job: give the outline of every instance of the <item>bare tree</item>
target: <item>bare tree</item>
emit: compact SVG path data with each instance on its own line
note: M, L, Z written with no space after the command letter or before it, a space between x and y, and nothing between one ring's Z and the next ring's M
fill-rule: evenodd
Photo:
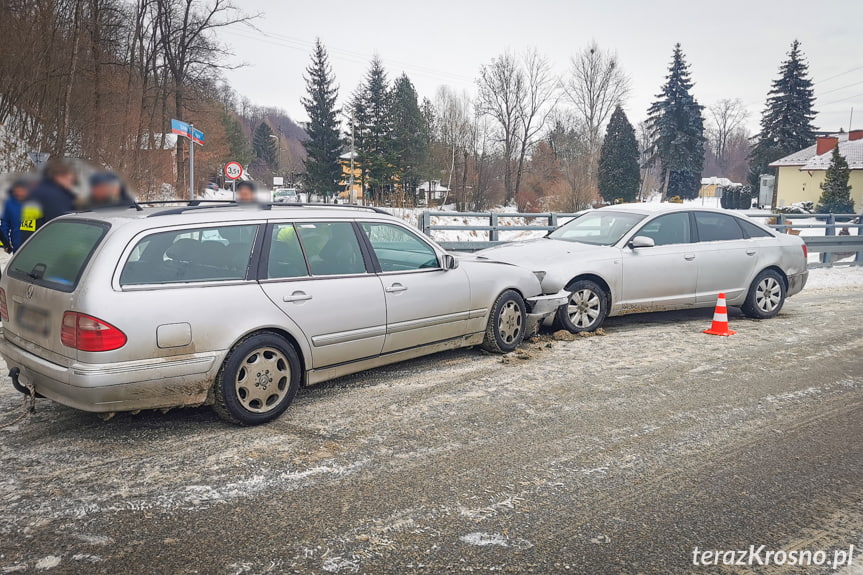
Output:
M595 41L571 59L571 69L568 77L563 84L565 94L573 105L586 128L590 147L598 149L604 125L617 105L622 103L630 91L630 80L621 68L615 53L602 50Z
M504 176L505 200L511 202L519 191L526 156L544 127L556 96L556 79L552 76L548 61L535 50L528 50L520 59L508 51L481 68L478 83L478 97L477 108L479 113L491 117L497 125L505 163Z
M174 113L177 119L183 120L185 115L184 107L187 87L218 70L232 67L224 59L231 54L215 40L214 34L217 30L242 23L247 23L255 17L245 15L228 0L157 0L158 11L157 16L160 38L160 51L171 80L174 103ZM177 140L177 185L178 191L185 187L185 161L182 151L182 139Z
M526 155L544 129L557 100L557 79L553 76L549 62L534 49L526 51L522 60L525 82L525 98L519 111L520 133L520 147L514 191L516 196L520 190Z
M478 98L477 107L480 113L492 117L500 130L499 139L503 148L503 154L505 163L504 182L507 203L515 197L514 177L512 162L519 141L520 115L526 92L524 75L514 55L508 51L481 68L478 83Z
M720 100L708 108L712 125L709 130L710 145L721 167L727 168L729 147L729 143L733 136L743 128L748 114L742 99L726 99Z

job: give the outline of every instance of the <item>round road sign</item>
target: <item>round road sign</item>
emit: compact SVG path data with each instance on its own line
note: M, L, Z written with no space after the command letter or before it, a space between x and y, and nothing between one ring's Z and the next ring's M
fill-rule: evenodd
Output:
M224 173L227 178L231 180L235 180L240 178L243 174L243 168L241 164L235 161L231 161L226 164L224 168Z

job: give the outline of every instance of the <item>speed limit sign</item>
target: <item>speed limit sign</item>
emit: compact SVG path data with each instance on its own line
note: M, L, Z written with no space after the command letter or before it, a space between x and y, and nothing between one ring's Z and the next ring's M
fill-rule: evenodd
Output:
M226 177L231 180L235 180L240 178L243 174L243 168L241 164L235 161L231 161L226 164L224 168L224 173Z

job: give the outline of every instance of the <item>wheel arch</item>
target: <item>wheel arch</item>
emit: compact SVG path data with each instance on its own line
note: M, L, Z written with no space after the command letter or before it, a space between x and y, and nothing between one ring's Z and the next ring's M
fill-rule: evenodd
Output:
M586 273L575 276L566 283L567 290L575 281L587 280L592 281L602 288L608 299L607 303L610 311L613 304L613 294L609 284L605 279L598 275L593 273Z
M756 274L753 278L753 283L756 277L765 271L770 270L774 271L778 273L782 279L784 286L785 290L787 291L789 287L789 281L786 273L779 266L775 265L771 265L764 268Z
M262 327L250 330L243 334L235 340L229 349L234 349L238 344L252 336L259 334L264 334L268 333L276 335L284 339L293 347L296 352L301 365L302 374L301 375L301 386L305 386L308 361L306 357L304 349L297 338L287 331L281 328L271 326L269 327ZM229 357L227 352L220 365L220 370Z

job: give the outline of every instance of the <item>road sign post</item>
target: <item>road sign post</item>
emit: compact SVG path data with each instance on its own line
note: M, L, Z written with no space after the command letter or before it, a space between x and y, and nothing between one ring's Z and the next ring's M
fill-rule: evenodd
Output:
M190 124L176 119L171 119L171 126L172 133L186 137L189 141L189 159L190 165L189 169L190 179L190 199L195 200L194 165L194 147L195 143L203 146L204 140L204 133L194 128L194 124Z
M232 182L233 199L236 200L236 183L237 179L241 178L244 172L242 165L238 162L232 161L226 164L223 170L225 177L231 180Z

